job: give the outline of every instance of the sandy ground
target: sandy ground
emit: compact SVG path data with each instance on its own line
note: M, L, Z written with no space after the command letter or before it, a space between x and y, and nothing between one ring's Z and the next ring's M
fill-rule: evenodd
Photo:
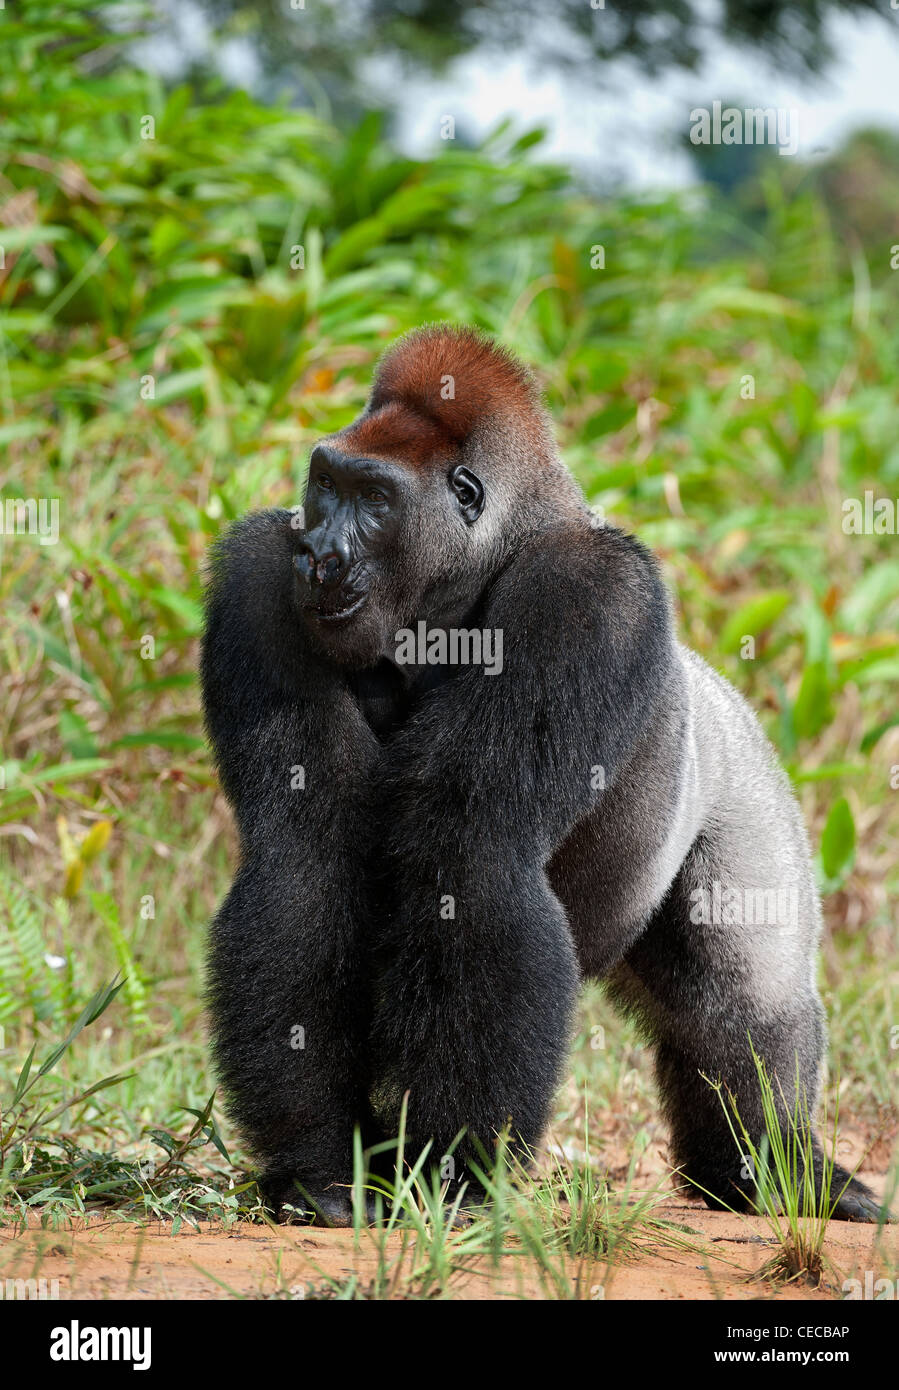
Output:
M365 1232L356 1251L351 1232L281 1228L276 1231L242 1223L227 1232L211 1228L197 1232L183 1228L176 1236L160 1225L141 1228L92 1218L82 1229L53 1232L32 1230L15 1238L0 1234L0 1278L39 1278L59 1281L58 1296L63 1299L197 1299L242 1297L316 1298L327 1276L342 1280L355 1270L364 1286L374 1275L377 1256L373 1238ZM616 1299L831 1299L840 1297L844 1279L897 1275L899 1242L895 1227L885 1232L875 1250L875 1230L862 1225L833 1223L825 1246L830 1265L826 1286L816 1290L790 1285L776 1289L753 1276L775 1251L767 1226L760 1220L709 1212L691 1202L674 1199L656 1213L697 1233L688 1239L697 1248L684 1251L650 1247L610 1268L599 1261L569 1261L565 1270L573 1297ZM482 1259L474 1259L467 1270L454 1274L446 1291L452 1298L559 1297L524 1256L506 1256L499 1273L491 1273ZM395 1234L387 1242L391 1256L401 1263L401 1238Z
M352 1232L292 1227L268 1228L243 1222L226 1231L216 1222L198 1232L184 1226L176 1236L161 1223L141 1227L93 1215L79 1225L55 1232L36 1228L14 1235L11 1228L0 1228L0 1279L43 1278L52 1294L61 1298L134 1299L321 1298L326 1276L342 1282L355 1271L363 1287L369 1286L377 1266L377 1240L385 1241L397 1275L394 1297L410 1296L404 1278L417 1258L408 1243L404 1254L402 1237L363 1232L357 1249ZM504 1257L499 1271L492 1271L483 1257L473 1257L451 1277L442 1296L472 1299L573 1297L614 1300L775 1299L832 1299L842 1297L845 1279L899 1278L899 1226L887 1227L878 1238L876 1227L831 1222L826 1243L828 1265L825 1283L818 1289L793 1285L775 1287L755 1276L777 1250L765 1221L710 1212L702 1205L673 1195L653 1216L689 1229L687 1249L672 1249L649 1240L635 1253L609 1264L590 1260L558 1262L556 1284L551 1283L522 1252ZM883 1175L866 1171L860 1175L882 1194Z

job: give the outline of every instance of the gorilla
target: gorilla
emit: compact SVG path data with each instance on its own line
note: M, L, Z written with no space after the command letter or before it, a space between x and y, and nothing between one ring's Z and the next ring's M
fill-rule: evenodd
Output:
M260 1188L275 1211L292 1201L308 1219L348 1225L355 1130L368 1148L394 1137L406 1096L406 1152L451 1162L449 1191L484 1198L473 1168L505 1133L524 1160L541 1138L564 1063L579 980L598 978L652 1041L674 1163L714 1207L746 1208L755 1190L712 1081L724 1082L757 1145L766 1131L753 1049L776 1082L785 1121L797 1100L814 1108L826 1031L815 979L820 912L805 830L787 779L748 705L723 678L678 643L657 561L636 539L596 519L560 458L532 375L507 352L468 328L431 326L404 337L382 359L363 415L313 448L303 508L252 512L226 532L212 550L201 673L207 731L239 832L240 866L209 933L208 990L214 1058L232 1116L261 1168ZM839 1165L831 1183L837 1218L877 1220L878 1201ZM814 1138L814 1177L819 1195L826 1163Z

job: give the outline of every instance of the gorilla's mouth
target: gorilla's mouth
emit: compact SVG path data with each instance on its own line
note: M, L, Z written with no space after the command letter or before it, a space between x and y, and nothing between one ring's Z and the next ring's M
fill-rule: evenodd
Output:
M349 600L342 606L327 610L317 606L312 607L311 611L316 620L323 623L336 624L348 621L360 611L368 599L368 593L364 592L355 596L343 595Z

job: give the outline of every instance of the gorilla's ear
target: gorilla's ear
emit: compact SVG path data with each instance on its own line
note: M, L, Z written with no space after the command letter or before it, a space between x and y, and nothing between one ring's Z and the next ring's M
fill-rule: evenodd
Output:
M485 500L485 489L479 478L468 469L461 465L455 467L450 474L449 483L458 500L461 512L467 522L472 523L479 517L483 509Z

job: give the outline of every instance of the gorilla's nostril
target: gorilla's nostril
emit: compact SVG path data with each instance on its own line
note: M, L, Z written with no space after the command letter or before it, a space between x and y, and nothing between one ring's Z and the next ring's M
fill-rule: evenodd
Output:
M327 585L335 584L340 578L342 570L342 565L339 557L333 553L323 558L317 567L317 571L320 582Z

